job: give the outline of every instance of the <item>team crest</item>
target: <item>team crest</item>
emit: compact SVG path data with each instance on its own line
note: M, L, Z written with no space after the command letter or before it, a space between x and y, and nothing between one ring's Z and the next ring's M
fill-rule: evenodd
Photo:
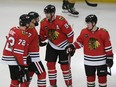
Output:
M22 34L25 35L27 33L24 31L22 31Z
M64 20L64 17L60 16L59 19L60 20Z
M104 28L102 29L107 32L109 32Z
M93 50L99 47L100 45L99 41L98 40L94 38L90 38L89 41L88 46L89 44L89 49L92 50Z
M44 19L39 22L41 23L45 20Z
M56 29L50 29L48 32L48 36L51 41L56 40L58 38L59 34L59 32L57 31L54 30Z

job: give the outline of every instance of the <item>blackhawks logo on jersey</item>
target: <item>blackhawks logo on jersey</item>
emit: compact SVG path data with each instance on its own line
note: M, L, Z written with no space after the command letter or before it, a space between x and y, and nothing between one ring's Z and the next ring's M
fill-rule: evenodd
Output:
M22 31L22 34L25 35L27 33L24 31Z
M64 20L64 17L60 16L59 19L60 20Z
M60 33L54 30L56 29L52 29L48 30L48 36L51 41L56 40L58 38L59 34Z
M109 32L107 30L103 28L104 31Z
M98 40L94 38L90 38L89 40L89 44L87 45L89 45L89 49L92 50L93 50L99 47L100 45L99 41Z

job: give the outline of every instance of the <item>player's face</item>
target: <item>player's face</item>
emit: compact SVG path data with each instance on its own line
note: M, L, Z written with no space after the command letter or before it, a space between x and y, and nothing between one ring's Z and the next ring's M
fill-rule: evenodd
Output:
M54 18L54 13L45 13L46 17L48 20L52 20L53 16Z
M35 27L35 20L34 19L32 20L31 21L29 25L31 27Z
M50 19L51 18L51 14L49 13L45 13L47 19Z
M93 23L89 22L86 23L88 29L91 30L93 27Z
M40 17L38 17L34 20L37 22L41 21L40 20Z
M40 18L39 17L35 19L35 24L34 22L35 26L37 26L39 25L39 20Z

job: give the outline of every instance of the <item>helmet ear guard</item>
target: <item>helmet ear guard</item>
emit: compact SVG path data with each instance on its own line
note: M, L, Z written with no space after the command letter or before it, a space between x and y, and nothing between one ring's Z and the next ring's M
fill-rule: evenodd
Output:
M96 25L97 21L97 16L93 14L88 15L85 19L85 22L88 23L88 22L95 23Z

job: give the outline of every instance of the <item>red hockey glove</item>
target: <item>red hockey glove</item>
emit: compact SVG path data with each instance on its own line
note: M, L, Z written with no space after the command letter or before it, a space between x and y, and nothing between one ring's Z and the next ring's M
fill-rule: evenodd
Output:
M75 52L75 48L73 44L69 44L65 49L66 53L69 54L71 55L69 56L73 56Z
M28 68L27 66L19 66L19 72L18 81L21 83L30 81L29 73Z

